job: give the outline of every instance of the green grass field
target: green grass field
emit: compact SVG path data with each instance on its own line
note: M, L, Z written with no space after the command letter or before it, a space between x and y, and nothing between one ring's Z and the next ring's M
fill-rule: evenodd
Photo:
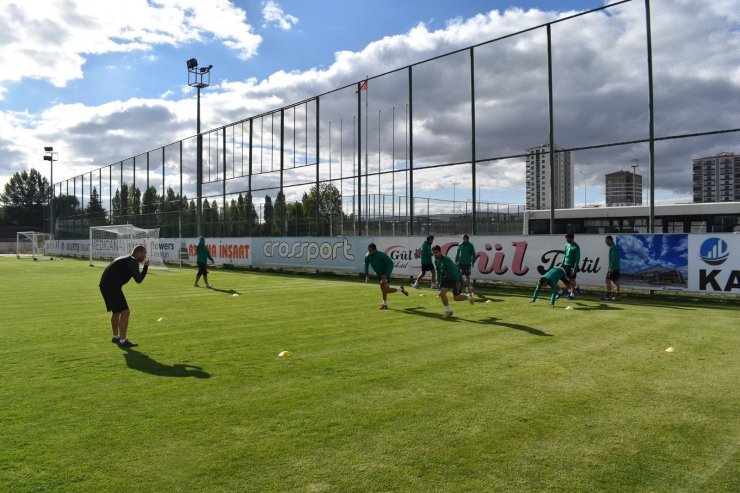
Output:
M390 311L378 311L379 289L355 279L216 270L210 276L217 290L193 289L194 269L154 270L140 286L132 282L124 288L132 310L129 336L141 346L125 352L110 342L109 320L97 287L102 268L71 259L37 262L0 257L3 282L0 286L0 491L38 491L267 492L598 491L651 492L740 491L740 316L740 304L635 298L616 304L600 303L595 295L547 309L545 298L529 306L529 291L495 289L481 292L478 304L454 303L456 319L441 320L442 306L431 289L389 296ZM283 349L294 352L291 359L277 357Z

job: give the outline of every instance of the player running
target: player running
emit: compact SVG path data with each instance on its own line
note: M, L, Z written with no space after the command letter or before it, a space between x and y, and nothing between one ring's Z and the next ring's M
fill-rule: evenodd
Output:
M466 234L462 234L462 242L458 245L456 254L455 261L461 273L462 279L462 285L468 292L470 283L471 267L477 256L474 246L469 241L469 236Z
M365 284L369 279L369 267L371 266L380 279L380 287L382 295L382 303L378 308L382 310L387 310L387 293L402 292L406 297L409 294L402 285L398 288L393 288L389 286L391 275L394 265L392 259L385 253L378 251L375 243L368 244L368 252L365 258Z
M468 301L472 304L474 303L473 294L473 288L470 288L471 292L466 295L461 294L461 273L454 261L441 253L441 248L438 244L432 248L432 252L435 259L435 267L440 285L439 295L445 310L444 318L452 317L453 313L449 305L447 294L448 290L452 289L454 301Z
M130 311L121 288L132 278L138 283L142 282L147 274L149 261L146 257L146 248L142 245L137 245L129 255L120 257L112 261L104 270L100 280L99 287L105 303L107 311L112 312L111 323L113 337L111 342L116 343L123 348L138 346L127 339L127 330ZM139 262L143 262L144 266L140 273L139 269Z
M421 273L417 276L416 280L412 285L413 288L420 289L420 282L428 270L431 274L431 289L436 289L437 287L436 283L435 270L432 257L432 244L434 239L434 235L429 235L422 244L420 257L421 265Z

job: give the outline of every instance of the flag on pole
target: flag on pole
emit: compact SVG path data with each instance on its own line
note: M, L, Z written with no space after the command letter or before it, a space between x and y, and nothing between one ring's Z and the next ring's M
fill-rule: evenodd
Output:
M360 90L367 90L368 86L368 80L366 79L361 83Z

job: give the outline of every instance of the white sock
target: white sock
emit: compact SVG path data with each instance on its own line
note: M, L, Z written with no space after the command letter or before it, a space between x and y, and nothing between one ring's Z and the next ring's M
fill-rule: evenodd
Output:
M113 339L116 339L120 340L120 337L117 335L115 335L114 334Z
M445 312L451 312L451 309L449 305L446 305L445 308Z

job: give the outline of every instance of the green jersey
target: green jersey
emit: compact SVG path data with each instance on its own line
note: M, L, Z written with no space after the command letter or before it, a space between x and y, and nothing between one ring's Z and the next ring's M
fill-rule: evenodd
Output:
M420 257L421 264L430 264L433 262L432 249L431 251L432 246L429 242L425 240L422 244L421 249L421 259Z
M365 262L365 276L369 276L369 268L371 265L375 273L379 276L385 275L390 276L394 266L393 261L387 254L376 250L374 254L366 253Z
M460 243L457 248L457 252L455 258L455 262L459 265L472 265L477 255L475 251L475 248L469 241Z
M551 290L550 304L554 306L558 290L557 286L559 282L567 277L565 270L561 267L555 267L546 272L542 277L548 280ZM532 298L532 302L536 301L542 286L538 281Z
M214 261L210 254L205 244L204 240L200 241L196 247L196 254L198 263L205 263L209 260Z
M435 266L437 277L440 281L443 279L448 278L452 279L457 285L461 280L461 275L457 266L453 260L447 256L442 256L440 260L435 258Z
M561 265L574 267L577 272L580 261L580 246L575 242L570 243L566 243L564 251L564 259Z
M615 243L611 243L613 244L609 247L608 258L608 269L613 270L620 270L620 254L619 249Z

